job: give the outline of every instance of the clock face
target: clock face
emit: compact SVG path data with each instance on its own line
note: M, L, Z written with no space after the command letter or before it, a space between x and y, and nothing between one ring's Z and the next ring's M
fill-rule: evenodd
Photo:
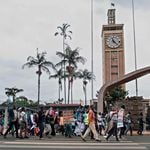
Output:
M108 47L112 48L116 48L120 46L121 42L121 40L118 36L114 35L109 36L106 40L106 44L108 45Z

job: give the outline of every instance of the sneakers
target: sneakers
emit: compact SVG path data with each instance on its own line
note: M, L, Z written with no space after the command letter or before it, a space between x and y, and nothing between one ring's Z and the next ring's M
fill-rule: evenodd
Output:
M100 142L102 141L99 139L95 139L95 141Z
M85 138L81 135L81 139L85 142L86 142Z

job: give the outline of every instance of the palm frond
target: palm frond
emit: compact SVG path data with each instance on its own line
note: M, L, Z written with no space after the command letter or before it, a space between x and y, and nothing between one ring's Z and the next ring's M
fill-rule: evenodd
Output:
M57 78L59 76L56 74L52 75L50 75L50 78Z
M50 75L50 71L46 66L42 66L41 69L47 73L49 75Z
M55 69L55 67L53 63L49 61L45 61L42 63L42 66L52 67L50 68Z
M64 68L64 64L68 63L67 62L67 60L63 60L65 59L62 60L54 66L57 67L62 67L62 69L66 69Z
M80 56L76 58L76 62L81 62L79 63L85 64L86 60L84 57Z
M26 66L29 68L34 67L38 64L33 62L32 62L28 62L22 66L23 70L25 67Z
M59 33L57 32L53 35L57 36Z
M27 61L35 61L36 59L32 56L28 56L27 59Z
M64 29L60 26L58 26L57 29L59 29L61 31Z
M65 58L66 56L64 53L60 52L56 52L56 55L61 58Z
M69 34L68 36L71 41L72 39L70 35Z

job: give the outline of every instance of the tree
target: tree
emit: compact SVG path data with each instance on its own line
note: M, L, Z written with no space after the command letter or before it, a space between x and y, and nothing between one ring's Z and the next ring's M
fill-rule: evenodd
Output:
M36 72L36 73L38 76L38 106L40 102L40 78L42 74L42 71L45 71L50 77L50 72L49 67L54 68L54 66L52 62L46 60L46 56L45 58L46 52L43 52L39 53L38 51L38 47L37 50L37 54L35 59L33 56L29 56L27 59L27 63L24 64L22 68L24 68L26 66L30 68L33 67L37 67L38 69Z
M13 100L13 106L15 106L15 102L16 94L23 91L23 89L19 89L14 87L12 88L5 88L5 93L8 97L12 96Z
M71 82L70 80L71 86L71 101L73 104L73 83L75 79L79 78L79 74L80 72L75 70L75 68L73 73L72 71L71 78Z
M37 102L33 102L33 101L28 99L28 98L24 96L20 96L16 98L16 106L19 107L28 107L33 108L37 107Z
M76 68L72 68L72 70L69 74L67 71L66 77L68 78L68 83L70 84L67 84L71 86L69 86L69 90L71 95L71 102L73 105L73 84L75 79L79 78L80 73L79 70L78 72Z
M83 90L85 97L85 105L87 105L87 93L86 88L88 81L90 81L94 79L95 79L95 78L94 74L86 69L82 70L79 70L80 74L79 73L79 78L83 80Z
M106 93L105 97L104 97L107 109L108 109L110 105L114 105L114 104L117 100L121 100L125 99L125 98L128 94L128 92L124 90L125 89L120 86L117 86L113 88Z
M67 38L68 37L71 41L71 37L72 31L68 30L70 27L70 25L66 23L63 23L62 26L58 26L58 28L57 26L58 32L55 33L55 36L60 35L63 37L63 52L65 55L65 43L66 45L65 41ZM64 94L65 104L66 102L66 81L65 74L65 69L64 71ZM64 66L64 70L65 68L65 64L66 63L62 64ZM66 57L62 58L65 59L65 58Z
M61 52L58 52L55 54L61 58L66 58L64 59L57 64L58 66L62 66L60 65L65 64L66 66L66 72L68 73L67 78L68 76L68 105L70 101L70 94L71 78L72 73L73 75L74 70L78 68L77 63L81 63L84 64L85 62L85 58L81 56L79 56L79 48L77 48L73 50L72 50L70 46L67 46L65 50L66 51L65 54Z
M62 78L64 78L64 74L62 68L58 69L55 67L54 72L55 70L55 74L51 75L50 78L55 78L56 79L57 77L58 81L58 100L60 100L60 96L62 89Z

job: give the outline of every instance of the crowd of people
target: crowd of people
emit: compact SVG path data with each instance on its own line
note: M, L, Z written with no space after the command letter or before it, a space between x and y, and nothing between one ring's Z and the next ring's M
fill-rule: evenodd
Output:
M43 139L44 137L51 138L54 136L62 135L70 138L76 136L80 136L83 141L86 141L86 137L88 136L92 139L97 141L101 141L100 137L103 135L107 141L113 135L118 142L122 137L124 135L128 135L128 131L131 136L134 134L132 133L133 121L130 112L126 113L124 104L120 108L114 107L107 113L100 113L102 112L97 113L94 109L92 105L88 107L81 106L76 110L75 110L70 118L65 118L63 111L54 110L51 106L48 110L43 109L45 107L41 107L37 112L32 110L27 111L24 107L16 109L14 106L13 109L9 109L8 114L8 126L5 130L4 123L5 125L5 115L1 110L0 115L0 135L6 138L8 134L11 134L17 138L23 139L26 138L30 138L31 136L35 136L39 138L39 139ZM144 126L143 115L141 112L137 121L138 125L138 129L137 133L142 136L143 126Z

